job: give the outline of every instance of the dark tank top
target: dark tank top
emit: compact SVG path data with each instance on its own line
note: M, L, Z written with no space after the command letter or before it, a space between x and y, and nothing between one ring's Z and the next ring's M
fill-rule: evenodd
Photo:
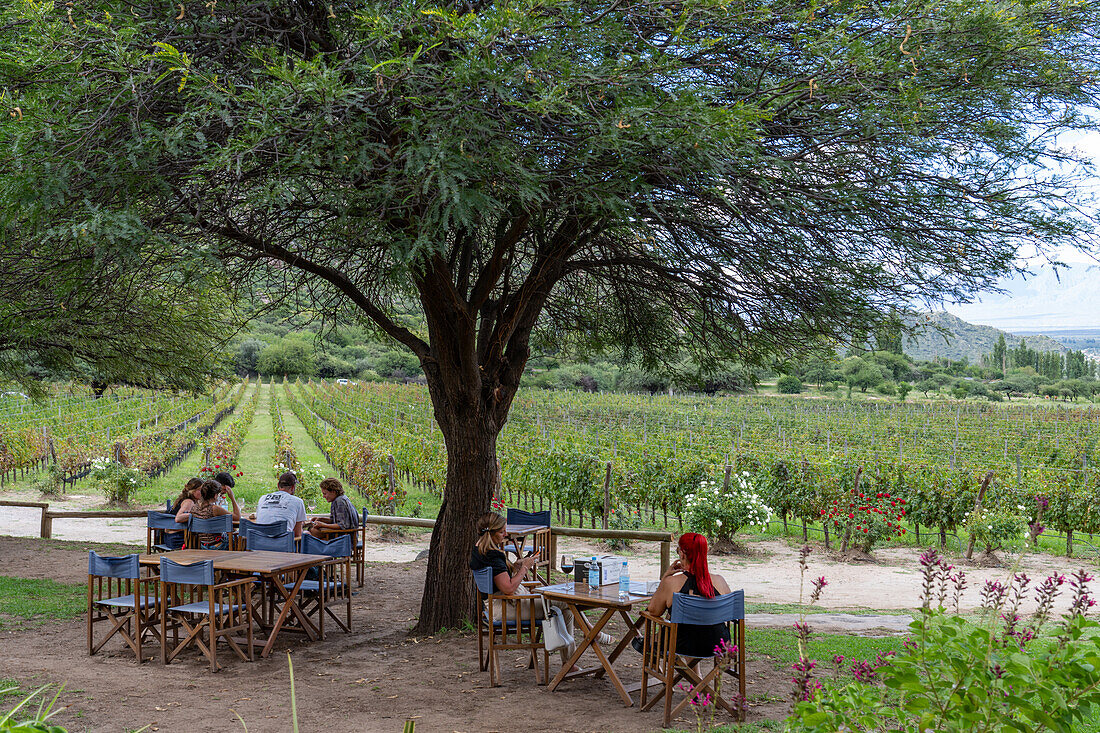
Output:
M686 624L682 623L678 626L676 650L678 654L694 657L714 657L714 649L721 640L730 641L730 634L728 624L722 623L707 625ZM697 596L701 595L697 589L695 577L690 573L685 573L686 579L679 592Z

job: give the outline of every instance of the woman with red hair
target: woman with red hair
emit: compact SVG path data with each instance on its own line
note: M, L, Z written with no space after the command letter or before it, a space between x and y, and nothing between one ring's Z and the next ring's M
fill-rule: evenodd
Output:
M660 617L670 608L675 593L683 593L711 598L729 593L730 589L722 576L710 574L707 559L708 546L705 536L695 533L686 533L681 535L677 544L678 559L673 562L662 577L660 584L647 609L648 613ZM719 623L711 626L703 625L680 624L677 640L677 652L686 656L709 657L720 640L730 641L728 625ZM632 645L641 652L641 639L635 637Z

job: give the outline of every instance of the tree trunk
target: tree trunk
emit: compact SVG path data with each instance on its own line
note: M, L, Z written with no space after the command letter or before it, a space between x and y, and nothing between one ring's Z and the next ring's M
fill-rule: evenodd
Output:
M454 420L443 430L447 451L447 472L444 496L430 541L427 569L419 619L413 633L428 634L443 628L457 628L470 619L472 605L472 582L468 564L471 549L476 541L476 527L478 518L489 509L496 466L496 442L498 431L492 425L478 421L459 426ZM445 424L443 420L438 420L442 429Z

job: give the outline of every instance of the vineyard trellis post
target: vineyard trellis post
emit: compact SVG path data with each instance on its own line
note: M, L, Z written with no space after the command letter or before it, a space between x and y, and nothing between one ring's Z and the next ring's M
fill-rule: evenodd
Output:
M976 513L980 510L985 493L993 477L994 473L989 470L983 480L975 500L974 506L972 511ZM976 540L973 534L971 534L968 543L966 555L966 560L971 560Z
M603 487L603 505L602 528L607 530L610 510L610 486L612 470L612 465L610 461L606 463L605 477Z

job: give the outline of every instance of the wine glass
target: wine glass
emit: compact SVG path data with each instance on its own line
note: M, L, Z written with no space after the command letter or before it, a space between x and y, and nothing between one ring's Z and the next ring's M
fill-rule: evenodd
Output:
M572 554L562 554L560 565L562 572L566 573L569 577L567 584L570 591L574 589L573 575L572 575L574 567L574 558Z

